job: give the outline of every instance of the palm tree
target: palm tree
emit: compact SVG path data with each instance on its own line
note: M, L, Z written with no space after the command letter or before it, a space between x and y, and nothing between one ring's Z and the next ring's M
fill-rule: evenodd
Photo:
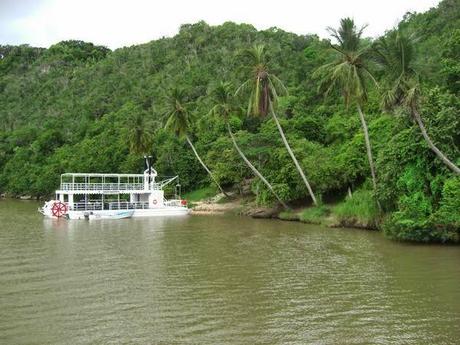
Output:
M129 144L129 148L132 153L137 154L143 155L147 154L149 150L152 143L152 130L150 124L146 120L145 115L140 112L137 112L130 115L127 120L127 125L128 129L126 138Z
M210 112L210 114L217 116L221 116L225 121L227 130L229 134L235 148L244 161L257 177L259 177L285 209L288 209L288 207L278 195L274 190L272 186L247 158L238 145L232 131L228 120L231 114L234 109L233 102L232 85L228 82L221 82L217 87L212 90L211 95L214 102L214 105Z
M228 194L223 189L217 181L209 169L202 160L194 146L188 134L191 126L191 118L188 109L184 90L177 88L173 88L167 98L167 109L166 114L167 120L165 126L166 129L168 129L180 138L184 137L202 166L206 171L222 193L228 198Z
M376 56L376 60L385 72L385 90L382 97L382 105L385 110L392 110L396 107L401 105L406 107L411 115L412 119L417 123L425 140L430 148L445 165L456 174L460 176L460 169L443 154L435 145L429 136L425 127L419 111L420 95L420 86L418 74L414 67L415 53L415 40L414 35L408 36L399 28L379 39L375 44L374 49Z
M367 47L362 47L361 36L366 26L357 29L353 19L349 18L345 18L341 20L339 29L327 28L331 36L337 40L338 44L331 44L331 48L337 53L337 57L333 62L325 64L315 71L314 77L321 79L319 89L324 91L327 96L335 87L340 90L348 107L351 102L356 105L363 131L374 191L377 189L376 175L368 129L362 107L366 102L368 98L367 80L370 79L376 84L375 80L365 64L365 57L369 50Z
M264 117L271 114L279 131L283 142L297 169L303 181L314 204L318 205L317 200L309 183L286 138L274 109L277 103L278 98L278 94L286 94L287 90L279 78L269 72L268 66L266 62L265 49L264 45L256 45L242 53L243 57L248 59L250 68L249 77L238 89L236 92L237 95L245 90L249 90L249 99L247 111L247 115L252 115Z

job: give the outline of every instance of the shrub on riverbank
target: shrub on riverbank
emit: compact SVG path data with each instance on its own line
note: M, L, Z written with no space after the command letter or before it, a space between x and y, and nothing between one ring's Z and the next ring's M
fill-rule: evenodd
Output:
M447 180L444 184L442 194L442 198L440 202L440 206L438 210L433 214L431 218L434 223L438 226L450 227L454 229L460 230L460 177L455 177Z
M449 179L444 183L440 205L436 212L432 213L432 204L430 199L421 192L414 192L401 198L399 204L399 211L395 212L384 222L383 226L384 234L390 238L403 241L428 242L455 243L460 242L460 177L455 177Z
M394 240L416 242L422 242L427 243L431 242L446 243L460 243L460 234L459 229L452 228L451 226L445 227L444 226L438 227L431 222L424 220L414 222L413 220L401 218L399 214L391 216L387 221L383 222L383 228L385 236Z

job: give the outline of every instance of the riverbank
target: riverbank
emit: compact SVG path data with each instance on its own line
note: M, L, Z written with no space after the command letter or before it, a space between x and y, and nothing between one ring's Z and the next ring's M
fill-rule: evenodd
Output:
M378 230L382 219L376 207L372 206L372 201L368 200L367 196L359 195L356 199L351 198L339 203L329 205L311 206L298 206L286 211L280 207L265 207L257 205L253 197L243 197L233 194L228 198L220 194L213 197L209 197L198 200L192 201L190 205L192 210L192 214L217 214L230 213L248 216L254 218L279 219L279 220L300 222L308 224L320 224L328 227L339 228L352 228L372 230Z

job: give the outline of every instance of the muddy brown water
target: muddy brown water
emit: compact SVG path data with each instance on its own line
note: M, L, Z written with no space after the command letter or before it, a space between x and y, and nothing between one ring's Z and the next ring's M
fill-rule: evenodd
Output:
M297 223L232 216L189 216L185 217L87 221L46 220L36 212L37 203L1 200L0 205L0 344L460 344L460 246L408 245L385 240L380 233L347 229L331 229Z

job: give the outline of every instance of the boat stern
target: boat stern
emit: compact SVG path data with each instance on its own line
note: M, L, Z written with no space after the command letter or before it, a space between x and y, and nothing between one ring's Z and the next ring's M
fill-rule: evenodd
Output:
M38 208L38 212L45 216L45 217L52 218L59 218L64 217L66 216L68 212L68 208L66 204L58 200L49 200L51 201L46 201L44 205L43 206Z

